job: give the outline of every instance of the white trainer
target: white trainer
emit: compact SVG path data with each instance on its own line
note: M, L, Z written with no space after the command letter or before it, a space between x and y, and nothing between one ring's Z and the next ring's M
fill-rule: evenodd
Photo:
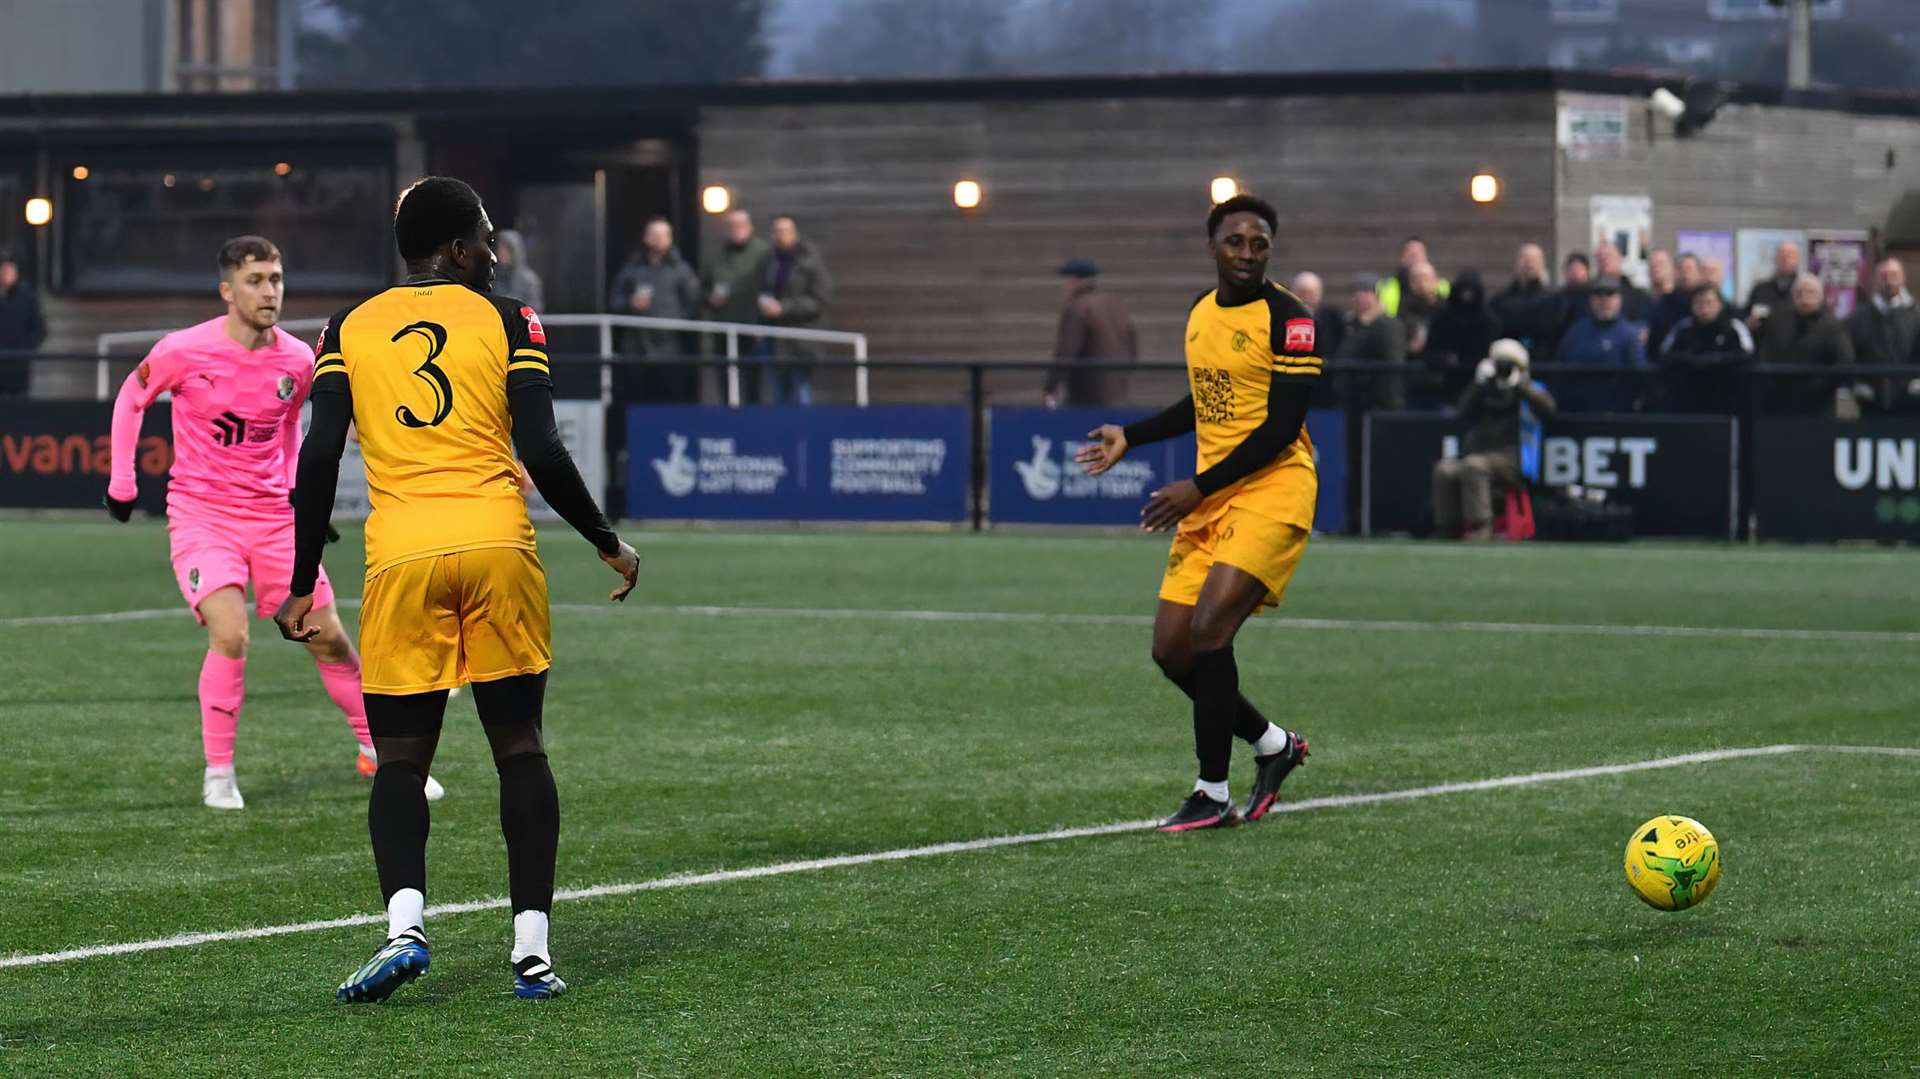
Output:
M203 778L203 803L210 808L225 810L240 810L245 808L244 801L238 789L234 774L230 769L219 771L208 769Z
M424 785L424 793L427 801L434 802L441 800L445 795L445 789L436 779L429 775L426 779Z

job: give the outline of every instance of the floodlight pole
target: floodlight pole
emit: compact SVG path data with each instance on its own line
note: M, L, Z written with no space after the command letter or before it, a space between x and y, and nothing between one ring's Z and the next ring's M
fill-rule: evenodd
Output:
M1789 89L1800 90L1808 88L1811 81L1811 58L1812 0L1788 0L1789 16L1788 69L1787 81Z

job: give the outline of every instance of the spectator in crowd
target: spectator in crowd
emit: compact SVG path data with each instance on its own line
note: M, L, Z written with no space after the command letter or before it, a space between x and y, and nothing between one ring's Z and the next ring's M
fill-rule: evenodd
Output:
M1906 285L1904 265L1897 259L1889 257L1874 267L1874 288L1866 303L1860 304L1847 322L1857 362L1869 365L1886 365L1906 362L1913 356L1916 340L1920 338L1920 311Z
M1316 345L1322 356L1333 356L1338 354L1344 329L1341 313L1337 306L1324 302L1324 285L1321 277L1310 271L1302 271L1291 281L1290 290L1313 310L1316 334Z
M1552 417L1557 406L1545 387L1530 378L1528 351L1512 338L1493 342L1458 404L1458 415L1468 426L1461 456L1436 462L1432 474L1432 506L1438 536L1484 542L1492 538L1495 492L1520 487L1526 474L1522 459L1523 431L1537 438L1539 423Z
M1647 292L1637 287L1625 274L1623 258L1619 248L1611 242L1605 242L1596 249L1594 259L1595 276L1617 280L1620 284L1623 319L1646 327L1651 315L1653 301Z
M1622 371L1646 368L1645 327L1623 318L1622 284L1616 277L1595 278L1590 289L1588 313L1570 328L1560 343L1556 363ZM1639 385L1620 378L1573 376L1573 381L1563 387L1561 397L1569 411L1630 411L1639 395Z
M32 286L21 278L19 266L10 254L0 253L0 396L25 395L29 385L30 357L44 342L47 331L39 300Z
M1649 254L1647 259L1650 284L1648 291L1654 301L1673 293L1677 286L1677 273L1675 260L1670 252L1664 249L1654 249Z
M1094 365L1137 362L1138 356L1137 330L1123 303L1111 293L1097 288L1098 267L1089 259L1071 258L1058 269L1064 280L1064 304L1059 321L1054 352L1055 365L1049 371L1042 395L1047 408L1058 408L1062 403L1078 406L1116 406L1126 399L1126 373Z
M1747 318L1750 327L1757 328L1775 311L1784 311L1793 305L1792 295L1796 278L1801 274L1801 252L1798 244L1789 241L1779 244L1774 256L1774 275L1759 282L1751 289L1747 301Z
M1345 394L1350 399L1370 400L1375 407L1398 410L1405 407L1405 384L1402 369L1406 361L1407 349L1404 324L1386 312L1379 298L1377 281L1370 275L1362 275L1355 280L1348 310L1345 315L1339 359L1362 361L1381 365L1384 369L1364 383L1370 388L1365 395Z
M1839 368L1853 365L1855 358L1852 342L1844 324L1826 308L1824 284L1811 274L1802 273L1794 280L1789 293L1790 308L1775 311L1763 322L1758 337L1758 360L1764 365L1808 365ZM1831 377L1811 376L1804 379L1785 379L1774 384L1779 388L1766 396L1777 409L1818 414L1832 414L1844 419L1858 418L1858 405L1850 387Z
M1439 287L1439 277L1431 263L1422 262L1409 269L1406 288L1400 297L1397 317L1405 324L1409 355L1424 353L1429 328L1432 320L1439 312L1445 298Z
M1867 301L1859 305L1847 321L1857 362L1866 365L1887 365L1920 362L1920 311L1906 285L1904 264L1890 256L1874 267L1874 284ZM1914 377L1875 376L1867 381L1881 409L1905 411L1914 401L1913 389L1920 388Z
M1648 344L1650 355L1657 358L1664 349L1665 342L1679 323L1691 316L1694 293L1702 283L1700 259L1692 253L1683 253L1676 262L1670 262L1670 289L1656 295L1650 319ZM1659 271L1654 269L1656 290L1659 285ZM1657 265L1656 260L1650 260L1650 265ZM1656 251L1656 257L1666 252Z
M522 300L540 312L546 307L542 280L527 261L525 239L519 231L506 228L498 233L495 246L498 261L494 287L494 293Z
M656 217L646 225L641 248L632 254L618 272L609 291L608 309L611 313L673 319L692 319L698 311L699 279L675 247L672 225L664 218ZM697 369L688 365L655 367L623 380L623 388L645 400L683 402L698 400ZM619 350L657 361L683 359L698 355L697 341L687 334L669 329L622 330Z
M1528 243L1520 247L1516 255L1512 282L1490 301L1490 314L1497 321L1500 333L1515 339L1532 352L1545 356L1553 355L1559 337L1561 318L1561 297L1551 288L1543 249L1538 244Z
M824 328L833 295L833 281L819 251L800 235L795 219L788 215L774 218L771 225L772 250L765 269L758 304L763 323L792 328ZM784 360L809 362L785 364L773 369L774 403L811 405L811 362L819 357L819 348L811 342L775 339L774 355Z
M1725 266L1719 259L1710 256L1700 260L1702 283L1707 284L1722 292L1723 297L1728 295L1725 274Z
M1563 265L1562 286L1559 293L1559 321L1557 338L1562 340L1573 324L1587 316L1590 306L1591 282L1591 264L1585 253L1575 252L1568 256ZM1558 355L1558 340L1553 355Z
M1392 275L1379 279L1376 289L1382 309L1391 317L1399 317L1402 299L1410 287L1413 268L1423 263L1431 266L1426 243L1418 236L1410 236L1403 243L1398 266ZM1444 297L1450 289L1445 279L1436 279L1435 289L1440 297Z
M1423 356L1429 372L1435 376L1441 401L1451 402L1459 398L1479 357L1488 356L1490 344L1501 335L1500 325L1490 312L1482 277L1477 270L1466 270L1458 275L1441 311L1432 319Z
M1735 314L1716 286L1697 283L1691 294L1690 312L1662 340L1658 351L1662 366L1670 373L1665 383L1669 393L1669 406L1677 412L1732 413L1739 406L1737 374L1752 357L1756 346L1750 330Z
M746 210L734 209L724 216L724 241L708 255L701 273L705 317L714 321L739 324L759 323L758 296L770 251L769 245L755 234L753 219ZM742 401L760 400L760 365L748 365L740 368ZM765 357L765 338L742 338L737 341L737 356L744 358ZM708 346L718 355L725 355L725 338L709 337Z

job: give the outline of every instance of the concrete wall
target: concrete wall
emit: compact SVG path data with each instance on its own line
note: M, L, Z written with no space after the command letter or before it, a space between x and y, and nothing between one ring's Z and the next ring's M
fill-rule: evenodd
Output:
M1051 349L1059 302L1058 264L1069 255L1096 259L1106 282L1132 306L1148 358L1179 359L1181 326L1192 297L1213 284L1203 236L1210 178L1224 173L1279 206L1283 222L1272 274L1283 280L1302 268L1322 272L1334 295L1355 271L1387 272L1406 233L1423 233L1443 274L1474 265L1503 278L1518 242L1549 237L1553 212L1553 97L1547 92L1516 93L992 102L708 108L699 126L702 179L732 188L736 203L760 215L791 211L823 249L840 287L834 325L870 333L876 357L1044 359ZM1468 177L1484 166L1502 177L1507 195L1493 207L1476 207L1466 196ZM952 207L950 185L965 176L986 184L986 203L970 215Z
M1627 99L1629 131L1625 157L1602 161L1558 161L1558 251L1587 250L1592 195L1651 195L1654 244L1670 248L1679 229L1734 231L1744 228L1863 229L1884 226L1890 210L1906 191L1920 188L1920 117L1859 116L1827 111L1758 106L1727 106L1704 132L1685 140L1673 138L1671 123L1650 116L1642 100Z

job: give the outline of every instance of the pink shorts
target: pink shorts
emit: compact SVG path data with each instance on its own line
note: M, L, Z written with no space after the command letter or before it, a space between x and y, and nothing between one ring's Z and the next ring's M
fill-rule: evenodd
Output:
M290 508L285 515L267 519L230 516L217 521L171 516L169 522L172 566L182 595L202 623L198 609L201 599L224 587L238 587L244 592L251 580L257 616L270 617L287 598L295 551L293 515ZM324 567L320 569L313 597L315 609L333 605L334 595Z

